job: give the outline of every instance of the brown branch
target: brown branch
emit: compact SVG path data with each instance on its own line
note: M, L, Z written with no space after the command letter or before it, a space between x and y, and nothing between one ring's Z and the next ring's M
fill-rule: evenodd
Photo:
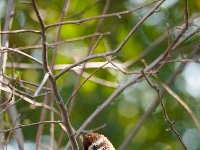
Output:
M130 80L126 82L128 83L126 83L115 90L106 101L95 110L82 125L77 131L76 136L77 137L86 126L104 109L119 95L122 91L134 83L143 76L141 75L136 75ZM146 15L135 25L138 27L140 26L143 21L153 13L164 1L165 0L161 1ZM162 57L158 57L152 64L147 67L144 71L148 71L149 70L159 63ZM125 39L120 45L118 49L117 47L117 50L120 49L121 45L124 45L128 39L129 37L130 39L131 34L134 30L135 32L136 27L134 27ZM107 56L108 55L103 55L103 57ZM66 148L67 150L67 147Z
M60 22L63 22L68 10L69 5L70 1L69 0L65 0L63 6L60 18ZM54 75L55 72L54 67L56 62L56 58L58 51L58 44L56 44L54 48L53 57L51 64L51 69ZM55 43L60 43L60 36L62 25L61 25L59 26L58 27L57 33L56 35L56 39ZM52 123L51 128L51 145L52 143L51 147L54 148L54 126ZM55 114L51 113L51 119L54 120L54 115ZM51 106L55 105L54 104L53 100L51 100ZM53 99L52 96L51 99ZM46 102L48 102L47 100ZM62 132L64 132L63 130Z
M103 36L101 35L100 35L94 47L93 48L92 50L91 48L90 55L92 55L94 54L94 52L99 44ZM90 49L89 48L89 50L90 50Z
M50 110L55 112L58 116L62 116L60 114L56 109L44 104L37 102L36 102L28 97L25 96L19 93L17 93L14 89L13 91L9 89L8 90L8 86L7 88L3 87L1 87L0 90L2 90L9 93L13 94L23 99L34 106L37 106L44 107Z
M80 20L70 21L56 23L49 25L46 26L46 29L61 25L71 24L75 24L79 25L79 24L84 22L89 21L96 19L105 18L112 17L116 17L121 18L121 15L128 14L141 9L155 3L161 1L159 0L154 0L154 1L147 4L145 4L142 6L135 8L134 9L121 12L119 12L111 14L96 16L83 19Z
M0 31L0 34L12 34L25 33L29 32L32 33L40 34L40 31L36 30L29 30L21 29L23 30L19 30L7 31Z
M13 93L11 93L9 98L7 99L9 100L7 100L1 104L0 103L0 107L4 106L5 105L9 105L9 103L12 99L13 97Z
M135 124L127 136L122 143L119 148L119 150L124 150L136 135L137 133L146 121L148 120L150 116L155 110L159 104L160 100L159 102L159 97L157 96L151 103L145 112ZM180 73L182 71L186 64L184 63L180 64L179 66L170 77L166 80L165 84L169 86L173 83L175 79ZM190 58L191 58L197 54L198 50L199 49L195 49L190 55L190 56L187 57ZM165 90L163 89L160 90L160 95L163 96L165 92Z
M78 41L93 37L99 36L104 35L102 36L108 35L111 33L109 32L105 32L103 33L99 33L91 34L75 38L65 40L59 41L53 43L49 43L48 46L48 47L52 47L53 48L55 46L67 43ZM32 45L34 46L19 47L16 49L21 51L22 50L35 49L42 48L42 45Z
M17 105L15 104L19 102L23 99L21 98L20 98L14 102L10 104L10 103L0 112L0 116L1 115L11 107L15 105ZM12 100L12 99L11 98L11 100Z
M184 149L187 150L187 148L183 142L180 136L176 130L175 130L173 126L174 122L175 121L170 121L170 120L166 111L165 105L164 104L162 100L162 97L160 91L156 85L151 83L150 81L146 76L143 71L142 69L141 72L143 76L146 80L150 87L156 91L161 105L162 106L163 114L165 119L168 123L170 127L170 129L177 137Z
M114 68L115 68L119 71L125 75L139 74L141 74L141 72L139 71L129 72L124 70L119 67L118 68L118 64L117 66L114 62L111 62L113 61L109 59L105 56L104 58L111 64L112 64ZM145 72L145 74L155 74L159 71L151 71L153 70Z
M12 78L8 76L2 72L1 74L0 72L0 76L1 75L8 80L11 80L8 82L14 81L15 83L19 83L20 85L21 86L23 87L21 88L27 88L22 84L25 84L33 86L38 88L40 85L30 82L23 80L19 78L12 77ZM42 87L42 89L47 91L49 94L51 91L51 89L46 87ZM30 67L33 65L29 65L31 66L28 68L32 68L34 67ZM15 64L14 67L16 67Z
M23 52L16 49L9 48L3 47L1 47L0 53L5 52L10 52L14 53L12 52L17 53L28 58L28 59L32 60L37 63L37 64L42 65L42 62L41 62L35 58Z
M67 67L58 73L55 77L56 80L66 72L72 68L83 63L92 59L97 58L113 55L118 53L130 38L132 35L139 27L144 21L154 13L155 13L155 10L166 0L162 0L150 11L140 20L139 21L132 29L129 33L120 44L116 49L110 52L102 53L104 54L98 54L86 57L79 61L75 63L68 67Z
M87 63L85 62L84 62L81 69L78 77L76 82L74 86L73 92L68 101L70 101L69 109L69 113L71 116L72 110L73 110L76 97L76 95L78 91L82 86L85 82L91 78L93 73L89 76L86 79L83 83L80 83L81 78L84 73L84 71L86 67ZM102 39L102 35L100 35L100 36L95 45L94 45L96 38L97 37L92 37L92 39L91 39L87 54L87 56L92 55L93 55L94 52L99 44L100 40ZM110 5L110 0L106 0L102 14L104 15L106 14L108 9ZM95 30L95 33L99 33L101 27L103 23L104 18L101 18L99 21L99 22Z
M187 15L189 15L188 10L188 4L187 0L184 0L185 15L185 19L184 17L185 21L185 26L184 27L174 40L172 43L171 48L172 49L177 43L180 39L182 36L183 38L183 35L186 31L188 28L188 20L189 16Z
M3 133L15 130L21 128L33 126L41 124L45 124L48 123L53 124L51 123L55 124L64 123L61 121L42 121L44 122L40 122L32 123L27 125L23 125L19 124L15 127L11 128L12 129L1 130L0 133Z
M91 75L87 77L76 89L72 94L68 100L67 99L66 107L68 105L71 100L74 96L74 94L75 96L78 91L89 79L90 78L98 71L104 67L107 63L105 63L105 64L98 68L90 74Z
M90 76L92 75L86 72L83 72L82 74L82 78L83 77L98 84L109 87L114 88L115 88L119 87L119 83L113 82L108 81L101 78L96 77L94 76ZM74 71L78 74L80 74L80 71L76 70Z
M18 122L20 115L18 115L14 122L13 123L13 124L7 137L7 141L6 139L7 142L10 141L11 137L14 132L15 127L17 122ZM0 130L0 133L3 133L3 131L1 132Z
M102 125L96 128L88 130L84 130L83 133L94 132L103 128L107 125L105 124Z
M43 78L43 79L40 84L38 88L35 92L33 96L33 97L37 97L39 93L48 79L49 75L49 73L46 73L44 77Z
M92 2L91 3L91 4L85 8L84 7L84 11L83 9L82 11L71 15L70 18L73 18L81 15L87 11L91 8L93 7L100 2L100 0L96 0Z
M193 112L187 104L175 93L165 84L160 81L157 76L155 77L166 91L171 95L184 107L191 117L194 122L196 126L200 133L200 124L198 120L195 116Z
M56 83L56 81L49 67L48 63L46 41L46 31L45 26L40 14L36 5L35 0L32 0L32 5L35 12L41 28L42 44L42 49L43 55L42 53L43 59L42 57L43 63L43 67L45 72L48 73L49 71L50 75L49 77L51 85L54 97L56 101L58 106L59 106L61 112L63 123L67 131L69 139L71 143L73 150L77 150L79 149L77 141L74 135L74 132L71 124L69 118L67 111L61 96L58 90Z

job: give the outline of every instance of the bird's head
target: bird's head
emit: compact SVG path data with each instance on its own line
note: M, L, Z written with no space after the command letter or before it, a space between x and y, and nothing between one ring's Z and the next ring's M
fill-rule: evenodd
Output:
M111 142L103 135L96 133L95 133L89 132L91 133L87 133L84 138L83 143L84 150L115 150Z

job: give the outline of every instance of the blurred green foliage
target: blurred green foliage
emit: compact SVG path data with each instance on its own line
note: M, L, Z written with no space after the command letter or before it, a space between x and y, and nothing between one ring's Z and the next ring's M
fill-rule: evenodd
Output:
M142 115L156 95L156 93L145 81L134 84L125 91L87 127L87 130L93 129L106 124L105 127L97 131L107 136L117 149L134 125ZM140 54L155 43L161 37L167 32L166 22L170 24L170 29L173 29L184 23L184 6L183 1L177 1L172 5L168 5L168 7L160 7L161 11L151 17L143 24L139 28L133 35L118 54L115 61L123 63L132 59L137 59ZM144 125L130 144L127 149L150 150L160 149L165 150L168 146L172 149L180 149L182 148L176 136L170 131L166 131L169 127L168 123L164 119L161 107L159 106ZM101 85L91 81L87 81L81 88L78 93L75 102L74 108L70 117L71 122L74 128L78 129L91 113L109 97L115 89ZM104 52L116 49L129 32L135 25L138 21L138 18L141 17L155 5L150 6L129 14L121 15L121 18L117 17L111 17L105 18L102 26L99 32L110 32L110 35L103 37L95 51L95 54ZM165 94L163 99L169 118L175 121L174 127L182 138L187 129L196 128L191 118L185 110L172 96ZM105 4L106 0L100 0L94 6L94 0L74 0L69 3L67 15L65 17L65 21L76 20L101 15ZM92 38L88 38L83 40L63 44L58 46L58 54L56 58L56 64L68 64L85 57ZM26 29L41 30L31 5L22 4L17 0L15 11L12 30ZM78 24L63 25L60 36L60 40L65 40L80 37L94 33L99 21L99 18ZM41 1L37 1L37 5L46 25L59 22L62 9L63 1L51 0L45 0ZM75 84L79 75L73 71L69 71L57 80L58 87L64 101L66 102L71 95ZM40 35L29 33L10 34L10 47L24 47L34 45L41 45ZM40 117L41 109L39 106L32 110L27 102L22 102L16 104L18 111L21 115L21 120L22 124L38 122ZM177 80L181 80L182 85L184 81L180 75L174 84L170 87L191 107L195 114L199 114L199 105L190 94L186 92ZM93 76L109 81L122 84L126 82L130 77L112 69L102 69L95 73ZM129 0L122 0L118 1L111 1L109 6L108 13L115 13L140 6L148 2L147 0L139 1ZM20 79L39 84L41 82L44 72L40 69L35 70L14 68L13 70L21 73ZM148 65L167 49L167 38L156 46L152 52L143 57ZM160 71L158 75L163 82L174 72L176 63L167 63ZM190 17L199 17L200 0L189 0L189 13ZM23 129L24 136L26 140L35 141L38 126L32 126ZM192 51L186 46L194 45L199 42L199 36L195 36L188 42L186 42L176 49L185 49L180 55L188 54ZM12 57L7 58L9 62L36 64L27 58L16 54ZM47 30L47 43L54 43L56 39L57 27L54 27ZM41 49L28 49L23 51L41 60ZM126 69L128 71L134 71L145 67L140 60L135 63ZM59 139L61 130L60 125L55 125L55 140ZM45 124L43 135L50 135L50 126ZM53 48L49 48L48 51L50 65L52 61ZM153 19L160 19L160 23L152 25L147 21ZM86 73L91 73L96 69L86 69ZM180 54L172 55L173 59L179 58ZM36 101L42 102L44 97L40 97ZM62 147L67 143L68 138L65 138ZM100 59L91 60L91 62L106 60ZM50 119L50 112L48 112L46 120ZM61 120L59 116L55 115L55 120ZM7 68L7 74L11 73L11 69ZM156 17L160 12L163 16ZM151 82L157 83L152 77ZM81 78L82 83L86 78ZM2 26L4 22L4 18L2 18ZM200 146L195 149L200 149ZM58 70L54 72L57 74Z

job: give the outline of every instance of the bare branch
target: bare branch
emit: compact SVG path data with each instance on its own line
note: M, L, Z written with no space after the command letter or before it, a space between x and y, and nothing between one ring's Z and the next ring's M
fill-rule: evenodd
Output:
M40 31L34 30L28 30L22 29L24 30L20 30L6 31L0 31L0 34L12 34L23 33L27 33L28 32L33 33L40 34Z
M84 84L88 79L89 81L89 77L90 78L99 70L104 67L107 63L106 63L91 73L91 75L86 78L83 83L80 84L79 87L76 88L76 89L70 97L67 102L66 105L68 105L68 104L73 97Z
M49 124L47 123L54 124L59 124L64 122L61 121L46 121L42 122L38 122L25 125L18 124L16 127L9 129L5 130L1 130L0 133L8 132L11 131L21 128L33 126L41 124Z
M7 88L1 87L1 91L2 89L4 91L15 95L18 96L26 101L34 106L37 106L44 107L50 110L55 112L59 117L60 115L60 114L56 109L44 104L37 102L36 102L33 100L32 100L29 98L25 96L18 93L15 92L17 91L13 91Z
M166 111L166 110L165 106L162 100L162 98L160 92L160 91L156 85L151 83L150 81L146 76L143 71L143 69L141 72L144 77L149 85L150 85L150 87L156 91L160 102L162 107L163 113L165 119L168 123L170 127L170 129L177 137L185 150L187 150L187 148L183 142L180 136L176 130L175 130L173 126L174 123L175 122L170 120Z
M45 72L48 73L49 71L50 75L49 77L52 88L53 93L56 101L61 111L61 112L63 123L67 131L73 150L78 150L79 148L77 142L75 138L73 129L69 120L69 117L66 108L59 92L56 84L56 80L55 80L53 75L49 67L48 63L46 43L46 37L45 32L46 34L45 26L40 14L36 5L35 0L32 0L32 5L33 7L39 22L41 28L42 42L42 49L43 55L42 53L43 59L43 67Z
M40 65L42 65L42 62L41 62L35 58L21 51L15 49L3 47L1 47L1 49L0 53L8 51L6 52L12 52L17 53L28 58L29 58L29 59L34 61Z
M36 97L39 93L43 87L47 80L49 76L49 73L46 73L40 85L36 91L35 92L33 96L34 97Z
M165 84L159 81L159 82L165 90L177 100L186 110L190 115L194 122L196 126L200 133L200 124L198 120L195 116L192 110L191 108L190 110L190 107L175 93ZM156 78L158 80L159 80L157 76Z
M97 19L111 17L116 17L121 18L121 15L128 14L141 9L155 3L161 1L159 0L154 0L154 1L139 7L135 8L131 10L120 12L115 13L111 14L96 16L83 19L79 20L72 21L68 21L60 23L61 22L49 25L46 26L46 29L51 28L57 26L68 24L75 24L79 25L81 23L92 20Z
M131 130L128 135L122 143L119 148L119 150L124 150L136 135L137 133L145 122L149 119L150 115L152 114L159 104L160 100L159 102L159 97L157 96L151 103L145 112L136 123ZM185 66L187 64L183 63L179 65L179 66L170 77L166 80L165 84L168 86L170 86L174 81L179 74ZM195 49L188 58L191 58L197 54L198 50L199 49ZM165 92L165 90L163 89L160 90L160 95L163 96Z
M88 61L95 58L103 57L113 55L118 53L129 39L132 35L139 27L146 19L154 13L155 13L155 10L166 0L163 0L161 1L149 12L140 20L139 21L133 28L129 33L124 39L118 47L114 50L110 52L107 52L102 54L98 54L91 56L86 57L83 59L79 61L64 69L55 76L55 78L56 80L66 72L72 68L83 63L84 62Z

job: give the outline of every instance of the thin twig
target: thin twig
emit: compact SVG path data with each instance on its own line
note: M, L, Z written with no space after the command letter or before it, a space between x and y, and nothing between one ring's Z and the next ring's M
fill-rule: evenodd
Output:
M191 117L194 122L196 126L200 133L200 124L198 120L195 116L193 112L187 104L175 93L165 84L160 81L156 75L155 77L166 91L171 95L184 107Z
M60 114L56 109L44 104L37 102L36 102L33 100L21 94L16 92L15 90L13 91L7 87L8 88L2 87L1 86L0 90L4 90L3 91L13 94L12 93L17 96L23 99L29 103L35 106L45 107L46 108L50 110L55 112L58 116L62 116Z
M163 0L161 1L150 11L140 20L139 21L132 29L129 33L120 44L116 49L110 52L107 52L102 54L98 54L86 57L79 61L75 63L68 67L67 67L58 73L55 77L56 80L66 72L72 68L83 63L95 58L97 58L113 55L118 53L127 42L135 31L136 31L143 22L149 17L156 12L154 11L166 0Z
M125 75L137 74L141 74L141 72L140 71L128 72L124 70L119 67L117 66L119 65L117 65L108 58L105 56L104 58L111 64L119 71ZM159 71L155 71L151 70L152 71L145 72L145 74L155 74Z
M17 117L13 123L9 133L7 137L6 143L7 142L9 142L13 133L14 133L14 130L17 122L18 122L20 115L19 113L17 116ZM1 132L0 131L0 133L1 133Z
M9 108L15 105L17 105L15 104L19 102L23 99L21 98L20 98L14 102L10 104L10 103L6 106L8 107L6 107L0 112L0 116L1 115ZM11 100L12 100L12 99L11 98Z
M4 106L5 105L9 105L9 103L12 99L13 97L13 93L11 93L9 99L4 102L1 104L0 103L0 107Z
M102 125L96 128L88 130L84 130L83 133L94 132L99 130L105 127L107 125L105 124Z
M60 18L60 22L63 22L68 11L70 0L64 0L63 6ZM53 54L53 58L51 64L51 68L53 75L55 72L54 67L56 63L56 59L58 52L58 46L61 44L57 45L59 44L55 45ZM60 37L62 26L61 24L59 27L58 25L58 29L57 31L55 43L59 43L60 41ZM51 128L51 146L53 149L54 145L54 126L52 123ZM54 106L53 97L51 97L52 101L51 99L51 106ZM54 120L54 115L55 114L51 113L51 120ZM51 46L50 44L49 46ZM62 132L64 132L63 130Z
M105 64L98 68L90 74L91 75L87 77L76 89L67 101L67 103L65 105L67 106L69 102L70 102L73 97L78 91L89 79L90 78L98 71L104 67L107 63L105 63Z
M40 31L36 30L29 30L21 29L23 30L19 30L7 31L0 31L0 34L12 34L25 33L29 32L32 33L40 34Z
M87 79L101 85L113 88L115 88L119 87L119 83L108 81L101 78L96 77L94 76L90 76L92 75L86 72L83 72L82 75L82 77L87 78L89 78ZM74 71L78 74L80 74L80 71L76 70Z
M76 98L76 93L78 92L77 88L78 89L80 88L79 83L80 85L80 81L85 69L85 67L87 63L85 62L82 67L76 82L73 90L73 93L75 93L75 95L73 95L71 100L70 100L71 102L70 103L69 112L70 116L74 107L74 103ZM92 50L92 48L95 42L96 38L96 36L92 37L88 50L87 55L88 56L93 54L99 44L100 41L102 37L102 35L100 35L99 39L96 43L96 44ZM106 14L110 4L110 0L106 0L102 14L104 15ZM99 21L99 22L95 30L95 33L99 33L101 27L103 23L104 18L101 18ZM85 81L87 81L86 79Z
M42 122L38 122L24 125L19 124L15 127L11 128L12 129L1 130L0 133L3 133L15 130L21 128L23 128L37 125L42 124L50 123L51 125L51 123L55 124L64 123L61 121L44 121Z
M23 52L16 49L9 48L3 47L1 47L1 49L0 53L5 52L10 52L14 53L12 52L17 53L28 58L29 59L35 61L37 64L42 65L42 62L41 62L35 58Z
M131 80L127 81L127 83L126 83L115 90L116 91L112 93L114 94L111 94L107 100L94 111L82 125L77 131L76 137L77 136L81 133L81 132L91 121L92 120L104 109L108 106L109 106L110 103L125 89L129 86L136 82L138 82L136 81L142 77L142 76L138 74L139 75L134 76ZM154 10L155 10L165 1L163 0L159 2L153 9L138 22L136 26L138 26L154 12ZM148 71L149 70L159 63L161 59L161 57L158 57L152 64L147 67L144 71ZM128 39L133 31L135 31L135 27L136 28L135 26L131 31L126 38L119 47L121 47L121 45L124 45L126 40L128 40ZM108 55L103 55L103 57L107 56ZM119 49L118 47L117 49Z
M15 82L16 83L18 83L19 82L21 86L22 84L22 88L28 88L23 85L24 84L25 84L33 86L38 88L40 85L30 82L23 80L19 78L12 77L12 78L8 76L2 72L1 74L0 72L0 76L1 75L7 79L10 80L11 83L11 80ZM43 90L45 90L50 93L51 91L51 89L46 87L42 87ZM33 65L30 65L30 69L31 67ZM14 64L13 66L16 68Z
M83 36L82 36L75 38L65 40L59 41L53 43L49 43L48 46L53 48L55 46L68 43L82 40L89 38L90 38L102 35L105 36L110 34L110 32L106 32L102 33L96 33ZM20 51L24 50L33 49L37 49L42 48L42 45L31 45L33 46L19 47L16 49Z
M137 133L143 125L149 118L150 116L155 110L159 104L160 101L159 100L158 95L151 103L145 112L135 124L127 136L122 143L119 148L119 150L123 150L127 148L128 145L136 135ZM183 63L178 66L178 67L170 77L166 80L165 84L169 86L173 83L175 79L180 73L182 71L186 64L184 63ZM187 57L190 58L191 58L197 54L198 50L199 49L195 49L190 55L190 56ZM165 92L165 90L163 89L160 90L160 95L163 96Z
M143 76L146 80L150 87L156 91L160 102L162 107L163 113L165 119L168 123L170 127L170 129L177 137L184 149L187 150L187 148L181 138L177 131L175 130L173 126L174 122L175 121L170 121L170 120L166 111L165 105L164 104L162 100L162 95L161 97L160 91L156 85L151 83L150 81L146 76L143 71L142 69L141 72Z
M100 35L98 40L93 49L91 50L90 55L93 55L94 53L94 52L99 44L100 40L102 39L102 35Z
M183 35L186 31L188 28L188 20L189 16L188 9L188 2L189 1L185 0L184 1L185 14L184 21L185 19L185 23L184 27L174 40L171 45L171 49L175 46L180 39L182 36L183 38Z
M148 6L160 1L161 0L154 0L154 1L147 4L145 4L142 6L135 8L134 9L121 12L119 12L111 14L96 16L83 19L80 20L70 21L56 23L49 25L46 26L46 29L61 25L72 24L77 24L77 25L84 22L89 21L96 19L105 18L112 17L116 17L121 18L121 15L128 14L141 9Z
M49 73L46 73L44 77L43 78L43 79L40 84L38 88L35 92L33 96L34 97L38 96L39 93L44 86L44 85L48 79L49 75Z
M41 28L42 47L42 54L43 68L46 73L50 72L50 76L49 77L53 93L53 94L58 106L59 106L61 112L63 123L64 126L67 131L69 139L71 143L73 150L77 150L79 149L77 141L75 138L73 128L70 122L69 118L68 113L65 106L62 98L58 90L58 88L56 84L56 81L49 67L48 62L46 42L46 30L45 26L38 9L36 5L36 4L35 0L32 0L32 5L35 12Z
M91 9L90 8L94 7L94 6L100 2L100 0L96 0L92 2L91 3L91 4L85 8L83 8L85 9L80 12L74 14L69 17L72 18L79 16L83 14L87 11Z

